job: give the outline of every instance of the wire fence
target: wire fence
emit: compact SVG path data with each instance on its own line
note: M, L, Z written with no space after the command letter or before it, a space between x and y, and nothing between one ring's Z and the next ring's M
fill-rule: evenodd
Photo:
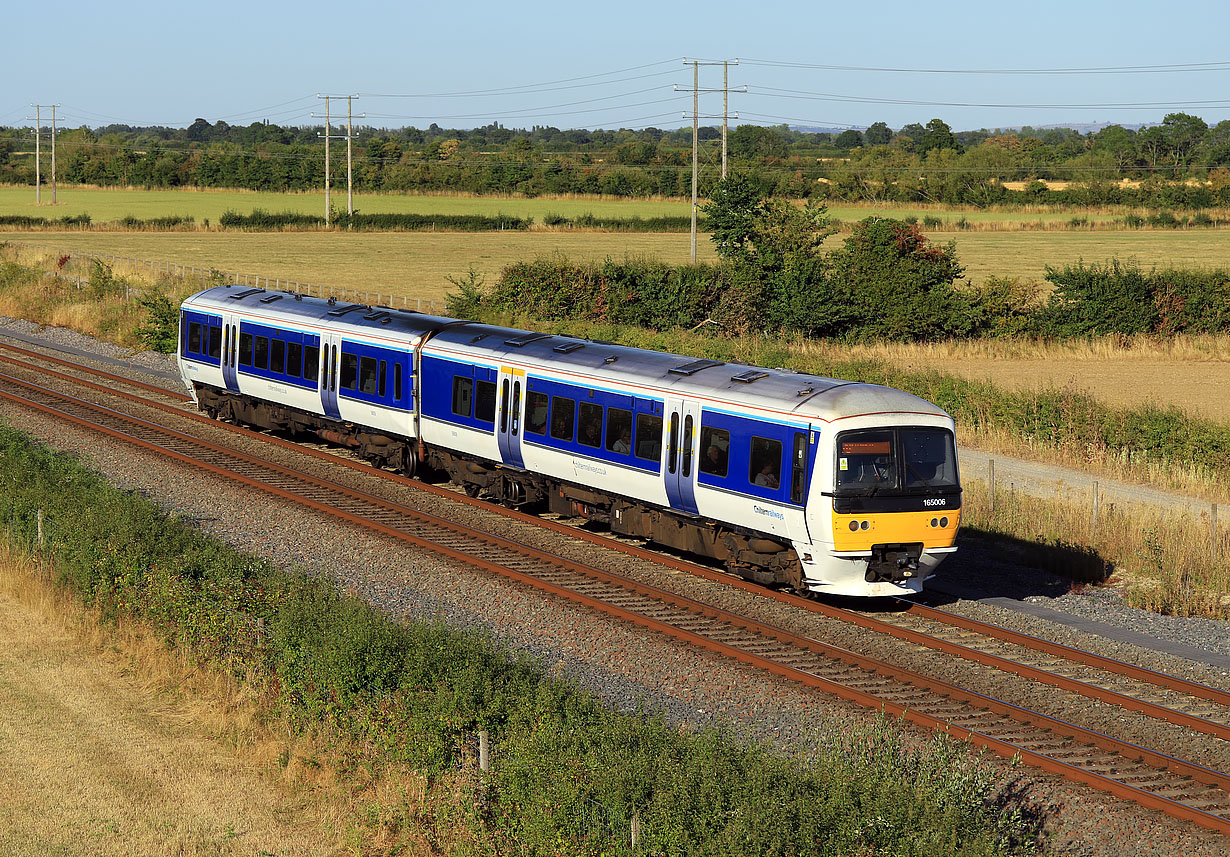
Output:
M176 263L66 249L9 241L7 245L27 251L94 260L107 264L113 269L120 264L136 270L147 271L152 275L187 282L194 280L206 281L221 278L228 283L276 291L284 291L372 306L407 309L437 315L445 310L443 304L431 299L416 298L379 291L352 289L316 283ZM126 296L132 300L143 293L126 287ZM67 277L79 281L83 278Z

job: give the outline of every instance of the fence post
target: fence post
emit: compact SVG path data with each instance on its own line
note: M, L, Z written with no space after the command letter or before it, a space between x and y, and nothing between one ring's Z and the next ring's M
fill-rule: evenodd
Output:
M1218 503L1212 503L1211 509L1212 560L1217 562L1219 550L1219 540L1217 516L1218 507Z
M1093 484L1092 515L1092 533L1096 535L1099 521L1100 495L1099 488L1099 484L1096 479Z
M488 772L490 768L489 749L489 732L486 730L479 730L479 767L482 772Z
M996 483L995 474L995 461L993 458L989 460L989 476L990 512L993 514L995 510L995 487Z
M634 851L638 848L640 836L640 826L639 815L634 814L631 820L631 847Z
M36 514L37 530L37 543L40 553L43 549L44 545L44 523L45 517L43 509L39 509Z

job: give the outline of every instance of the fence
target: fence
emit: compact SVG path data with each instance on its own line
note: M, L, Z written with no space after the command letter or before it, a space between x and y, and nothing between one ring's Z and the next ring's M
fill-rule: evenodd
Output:
M584 798L576 808L574 821L577 837L598 848L602 853L621 853L628 849L632 852L641 851L645 841L645 829L639 815L635 813L629 818L602 802L591 798ZM500 755L486 729L462 735L462 752L459 758L459 766L477 771L478 777L476 790L479 804L485 805L489 788L493 786L498 775Z
M435 314L443 312L445 308L432 299L413 298L375 291L352 289L253 274L178 264L170 262L60 249L9 240L8 245L28 251L89 259L107 263L113 268L119 264L185 282L193 279L206 280L219 275L232 284L248 286L277 291L285 291L323 298L334 297L341 301L366 305L408 309ZM126 288L126 295L130 300L136 294Z

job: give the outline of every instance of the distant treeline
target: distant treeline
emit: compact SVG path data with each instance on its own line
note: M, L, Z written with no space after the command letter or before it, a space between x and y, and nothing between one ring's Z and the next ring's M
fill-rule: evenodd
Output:
M892 130L884 122L838 134L801 132L784 126L739 125L728 135L731 165L752 177L767 195L857 201L934 202L958 205L1120 205L1151 208L1195 209L1230 205L1230 119L1210 127L1197 116L1174 112L1157 125L1136 130L1114 125L1086 134L1070 129L954 132L941 118ZM426 129L359 129L354 140L354 187L361 191L444 191L486 194L599 194L621 197L690 195L691 130L612 130L508 129L496 124L476 129L444 129L434 124ZM60 181L77 184L159 187L229 187L271 191L301 191L323 187L325 166L319 130L257 123L241 127L200 119L187 129L112 126L63 130L58 137ZM0 129L0 182L26 184L34 182L33 156L27 149L28 129ZM699 192L706 197L719 178L716 156L721 131L712 127L699 129L704 155ZM345 167L344 146L332 154L335 176Z

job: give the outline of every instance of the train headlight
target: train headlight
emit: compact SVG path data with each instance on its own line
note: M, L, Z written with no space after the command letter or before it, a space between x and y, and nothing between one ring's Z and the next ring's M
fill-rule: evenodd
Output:
M858 531L859 527L859 522L852 519L849 523L849 529L853 532Z
M869 529L869 522L865 520L860 523L860 528L865 531Z
M945 516L940 519L940 526L945 529L949 524L949 520L947 516Z
M939 527L940 523L937 518L932 518L929 525L933 528Z

